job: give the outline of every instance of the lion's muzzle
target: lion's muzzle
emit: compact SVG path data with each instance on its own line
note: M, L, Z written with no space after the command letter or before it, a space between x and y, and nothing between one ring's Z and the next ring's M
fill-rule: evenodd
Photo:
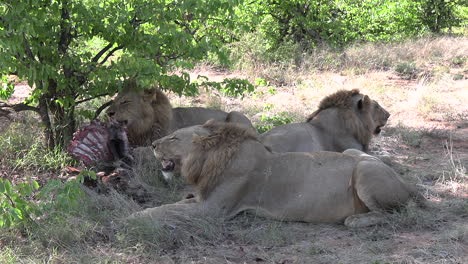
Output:
M377 135L381 133L381 127L383 126L379 126L375 128L377 129L374 130L374 135Z
M175 167L175 163L171 160L169 160L164 159L161 163L162 167L162 171L173 171Z

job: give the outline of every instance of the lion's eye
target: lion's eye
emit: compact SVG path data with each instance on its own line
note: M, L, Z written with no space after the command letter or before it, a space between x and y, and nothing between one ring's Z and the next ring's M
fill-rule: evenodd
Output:
M119 104L122 105L130 103L130 101L124 101Z

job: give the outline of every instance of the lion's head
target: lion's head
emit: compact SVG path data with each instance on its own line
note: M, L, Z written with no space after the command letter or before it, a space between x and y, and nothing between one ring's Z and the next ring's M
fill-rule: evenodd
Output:
M383 107L379 105L379 103L374 100L372 100L373 104L372 105L371 115L374 122L374 127L375 127L373 131L374 135L376 135L380 134L381 130L382 127L385 126L390 116L390 113L383 108Z
M307 122L309 122L320 117L321 112L327 109L334 108L339 110L339 116L347 129L364 145L368 145L372 136L373 135L377 135L381 132L381 128L386 124L390 114L374 100L370 99L369 96L361 94L357 88L352 90L341 90L322 99L317 110L308 117Z
M231 158L238 149L240 144L247 139L252 139L257 140L257 134L249 128L237 123L227 123L210 120L203 125L199 125L180 129L169 135L153 142L154 153L157 159L162 161L162 167L166 178L174 172L181 172L186 178L189 183L197 186L200 198L204 199L207 195L216 185L219 177Z
M208 131L201 125L197 125L177 130L171 134L157 140L152 143L153 151L156 158L161 162L163 175L167 181L173 177L173 173L180 173L181 169L182 160L186 158L193 146L192 137L200 135L208 135Z
M106 113L112 119L116 120L121 123L126 124L128 133L130 145L148 145L156 138L166 134L172 118L172 108L168 99L159 89L154 88L143 90L138 88L133 80L125 83L124 88L116 97Z

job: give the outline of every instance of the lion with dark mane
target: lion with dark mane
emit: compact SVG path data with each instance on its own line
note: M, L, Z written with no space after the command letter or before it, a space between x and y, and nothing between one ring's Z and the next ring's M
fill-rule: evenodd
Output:
M181 129L153 143L155 155L162 161L180 160L182 164L182 175L197 188L197 202L169 204L145 210L132 215L131 219L149 218L153 221L164 221L175 215L182 215L189 218L191 214L202 214L219 217L233 217L243 211L251 211L258 215L284 221L299 221L315 223L327 223L343 221L347 227L361 227L381 223L384 219L384 212L399 207L413 197L421 203L424 199L411 185L406 183L389 167L376 158L357 150L348 150L343 153L329 152L295 153L273 153L257 139L257 135L250 130L237 124L210 121L203 125Z
M363 95L356 89L348 91L344 89L326 97L321 101L317 110L309 116L306 122L287 124L276 127L260 135L260 140L274 151L279 152L301 152L324 151L334 151L341 152L347 149L352 148L367 152L372 135L377 135L381 132L381 128L386 124L390 114L375 101L370 99L367 95Z
M170 101L164 93L159 89L155 87L148 89L143 89L137 86L135 80L129 80L124 83L124 88L116 97L106 112L109 117L117 121L126 125L129 141L132 146L149 146L153 141L162 137L180 128L202 124L211 119L226 122L235 122L243 124L253 129L250 120L241 113L235 111L228 113L220 110L197 107L185 107L172 108Z

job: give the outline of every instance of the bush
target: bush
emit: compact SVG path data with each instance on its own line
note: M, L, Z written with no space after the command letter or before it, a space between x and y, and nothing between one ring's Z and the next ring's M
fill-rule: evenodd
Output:
M293 120L293 118L289 117L286 112L282 112L275 115L271 116L270 116L263 114L260 119L261 123L261 124L257 125L256 128L258 133L260 133L260 134L272 129L274 127L285 124L291 123Z
M36 224L34 219L47 213L48 217L54 217L56 212L62 213L74 208L77 206L77 199L84 195L79 184L83 182L84 176L82 175L77 178L64 183L58 180L51 180L39 190L39 184L33 180L21 183L13 184L7 179L0 179L0 227L24 226L25 227L31 224Z
M416 66L415 63L411 62L399 62L395 67L395 71L403 78L408 80L416 78L416 77L419 72L419 71Z

